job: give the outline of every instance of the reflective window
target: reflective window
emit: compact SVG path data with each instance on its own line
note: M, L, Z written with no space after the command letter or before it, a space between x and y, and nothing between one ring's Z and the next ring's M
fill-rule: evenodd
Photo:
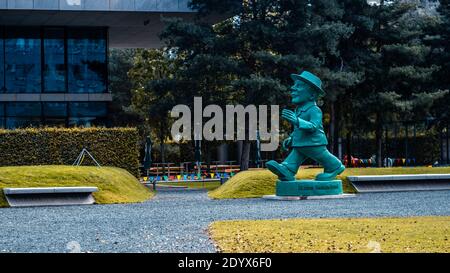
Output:
M113 10L125 10L134 11L135 9L134 4L134 0L110 0L110 9Z
M71 127L83 127L102 126L106 126L107 124L106 120L105 118L91 117L72 117L68 119L68 126Z
M81 9L83 5L81 0L59 0L59 5L61 10L79 10Z
M64 118L45 118L43 125L50 127L65 127L66 125L66 119Z
M32 9L33 7L33 1L27 0L8 0L8 1L7 5L9 9Z
M106 116L107 114L107 103L99 102L78 102L74 103L70 103L69 108L69 116L74 117L93 117L91 116L99 117Z
M84 6L85 9L88 10L109 10L109 0L96 0L94 1L85 1Z
M21 102L19 103L7 103L6 106L6 116L11 117L40 117L41 115L41 103L39 102Z
M46 28L44 31L44 92L58 93L65 92L66 88L65 61L64 28Z
M95 125L94 122L97 119L94 117L89 117L75 118L71 117L73 118L69 118L68 125L71 127L91 127Z
M158 10L161 10L166 12L169 11L177 11L178 9L178 1L159 1L157 5Z
M43 115L46 117L66 117L68 113L67 112L67 105L66 103L56 102L48 102L43 104Z
M34 9L58 9L59 0L34 0ZM71 0L68 1L71 2Z
M4 79L5 75L4 74L4 43L3 34L3 30L0 26L0 93L5 92Z
M14 93L18 92L23 93L37 93L41 92L41 51L40 28L17 28L7 27L5 35L5 71L6 91L10 93Z
M11 129L29 127L49 126L54 127L77 126L81 127L104 126L108 126L107 109L108 103L100 102L78 102L74 103L58 102L9 102L5 103L0 103L0 128L6 128Z
M0 128L5 128L5 122L4 113L5 115L4 110L4 103L0 103Z
M155 11L157 6L156 0L135 0L136 10L139 11Z
M106 62L106 29L90 28L81 28L77 29L68 29L68 69L69 93L99 93L106 92L107 69Z
M39 118L27 118L13 117L9 117L5 119L5 125L7 129L12 129L30 127L39 127L41 124L41 119Z

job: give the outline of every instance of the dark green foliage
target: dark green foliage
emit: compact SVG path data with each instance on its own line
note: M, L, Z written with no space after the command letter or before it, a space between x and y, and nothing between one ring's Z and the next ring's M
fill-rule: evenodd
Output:
M138 124L139 120L135 114L125 111L125 108L131 104L132 94L132 82L128 75L129 70L132 68L133 64L134 56L136 53L136 49L111 49L109 56L109 88L113 98L111 106L112 121L115 126L134 126Z
M185 59L177 76L174 80L185 83L188 97L202 96L204 104L238 104L247 105L252 104L261 105L280 104L285 107L289 104L289 87L292 83L288 74L297 73L305 69L318 73L322 77L336 78L345 73L338 68L325 68L330 59L339 58L339 44L342 39L349 38L354 29L351 25L341 21L345 7L338 1L315 1L310 5L310 1L273 1L269 0L249 1L239 1L227 0L223 1L195 0L191 5L200 10L200 16L213 13L230 14L228 18L212 26L200 22L187 22L180 20L170 20L160 37L166 41L168 48L176 48L176 53ZM240 167L245 170L248 166L250 143L247 139L244 143ZM341 76L343 86L353 85L356 80L350 79L347 83Z
M134 175L138 175L139 162L138 155L138 133L136 129L130 128L46 128L38 129L30 128L31 129L7 130L0 130L0 166L63 165L72 165L75 160L81 152L83 148L87 148L89 151L102 166L112 166L125 169ZM84 164L93 165L93 163L87 156Z
M132 83L132 88L131 105L126 108L126 112L138 115L142 122L138 126L144 136L151 135L153 140L158 140L160 148L160 162L166 162L164 147L164 142L168 140L170 136L170 129L171 121L169 115L170 110L176 105L179 104L181 99L186 97L185 93L179 91L179 85L173 80L174 74L178 67L177 63L179 59L172 55L170 51L154 49L146 50L141 49L137 51L134 57L133 65L128 74Z
M399 122L416 123L421 122L433 115L433 106L447 94L435 85L433 74L439 71L440 67L432 61L432 49L426 42L430 31L438 22L435 15L419 12L421 8L419 1L390 1L377 6L362 5L349 10L349 14L344 17L352 21L357 30L353 37L343 43L346 59L354 59L349 63L354 71L358 71L362 77L357 85L347 90L349 106L343 113L346 121L346 132L375 132L376 140L376 153L379 167L384 156L382 148L383 132L386 123Z
M446 0L441 0L438 10L440 14L440 23L434 30L434 36L429 37L429 42L433 49L433 54L434 60L441 69L434 74L434 78L438 87L443 90L448 90L450 86L450 9L450 1ZM439 101L438 107L435 108L434 114L442 123L438 124L442 127L444 127L450 123L450 94L447 94L444 98Z
M162 52L169 52L172 59L138 53L134 77L139 78L141 92L134 93L135 104L141 109L141 116L159 123L164 122L164 126L153 124L153 129L158 128L162 131L169 127L170 121L164 113L171 107L179 103L191 105L193 96L202 96L204 104L257 104L277 104L283 107L293 107L289 101L290 74L308 70L319 75L323 80L327 94L322 104L331 152L337 153L337 138L346 136L350 140L352 134L367 134L376 137L376 145L367 147L368 152L376 154L380 165L384 156L389 154L382 150L383 134L387 124L398 123L416 124L435 118L442 121L450 119L450 96L446 90L450 84L450 40L449 1L442 1L439 9L440 17L422 1L380 1L380 5L369 5L366 0L258 0L248 1L226 0L193 0L190 5L200 11L197 20L188 22L181 19L169 19L161 36L167 47ZM245 169L249 157L250 141L244 141L241 168ZM161 68L172 67L169 74L146 77ZM213 25L206 23L205 15L215 16L222 19ZM285 123L281 123L281 136L291 129ZM150 115L150 108L155 102L159 104L152 110L161 114ZM161 141L168 140L168 133L159 135ZM205 147L216 143L205 143Z

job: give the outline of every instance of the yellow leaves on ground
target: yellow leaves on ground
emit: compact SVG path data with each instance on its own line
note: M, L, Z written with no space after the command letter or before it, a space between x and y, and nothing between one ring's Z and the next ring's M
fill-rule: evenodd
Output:
M283 253L292 252L298 253L307 252L319 253L338 252L394 252L398 253L411 252L450 252L450 217L416 217L412 218L387 218L349 219L304 219L270 220L226 221L212 223L209 229L212 238L221 252L241 253L256 252L279 252Z

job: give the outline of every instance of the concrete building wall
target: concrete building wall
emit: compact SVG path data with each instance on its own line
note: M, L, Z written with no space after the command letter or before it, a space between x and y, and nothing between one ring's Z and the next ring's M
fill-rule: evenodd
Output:
M0 9L16 9L39 10L50 10L73 11L127 11L144 12L148 11L155 12L189 12L193 11L188 8L188 0L0 0Z
M109 46L119 48L156 48L162 45L158 37L159 32L165 27L161 18L180 17L189 20L195 16L195 11L188 8L188 0L0 0L0 26L94 26L109 27Z

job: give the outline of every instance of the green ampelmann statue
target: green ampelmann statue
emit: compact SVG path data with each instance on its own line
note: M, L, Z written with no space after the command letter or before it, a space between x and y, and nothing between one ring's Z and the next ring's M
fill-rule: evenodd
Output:
M282 110L282 117L288 121L294 126L294 130L290 136L283 143L283 148L287 150L292 149L287 158L280 164L275 161L269 161L266 165L269 170L278 176L280 182L300 182L295 180L295 175L301 165L306 159L310 158L321 164L324 168L324 172L316 175L316 181L331 181L335 180L336 176L344 172L345 168L339 159L330 153L327 149L327 139L323 128L322 119L322 112L315 102L326 93L322 88L322 83L320 79L310 72L305 71L300 74L292 74L291 77L295 82L291 89L292 103L297 105L295 112L287 109Z

